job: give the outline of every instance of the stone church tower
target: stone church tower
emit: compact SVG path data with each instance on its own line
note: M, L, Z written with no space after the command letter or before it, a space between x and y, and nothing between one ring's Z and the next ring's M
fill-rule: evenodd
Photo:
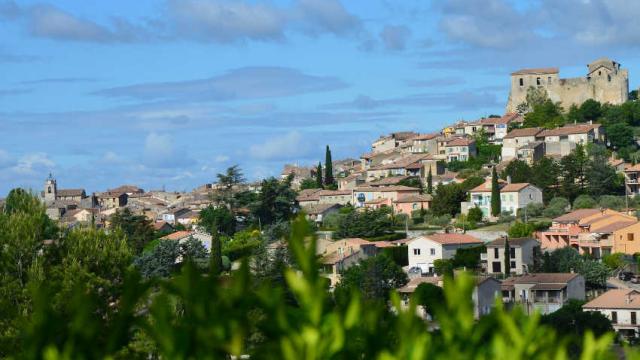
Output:
M50 204L54 202L55 202L57 195L57 185L56 181L52 176L52 174L49 174L49 176L45 182L44 191L44 199L45 203Z
M522 69L511 74L511 88L506 112L516 112L518 105L526 102L526 96L529 88L544 89L549 99L555 102L560 102L565 111L572 105L579 105L589 99L593 99L601 103L620 104L628 100L629 87L628 78L628 70L622 69L620 64L607 58L601 58L587 65L587 73L585 77L573 78L559 78L559 72L557 68Z

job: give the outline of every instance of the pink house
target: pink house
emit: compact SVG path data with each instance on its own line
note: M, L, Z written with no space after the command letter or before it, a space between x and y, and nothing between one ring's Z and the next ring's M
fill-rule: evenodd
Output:
M393 202L394 210L395 213L398 214L402 213L411 216L412 212L414 211L423 209L426 210L430 208L432 200L432 196L427 194L422 195L408 195L402 196Z

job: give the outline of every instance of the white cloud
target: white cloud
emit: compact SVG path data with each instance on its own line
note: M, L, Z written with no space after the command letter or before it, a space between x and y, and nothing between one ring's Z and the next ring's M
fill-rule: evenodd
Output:
M226 155L219 155L215 157L215 162L220 162L218 163L225 162L226 162L230 160L230 157Z
M270 138L263 143L250 146L249 153L252 158L260 160L279 160L303 157L309 151L310 147L309 142L304 140L302 136L299 132L294 130L283 135Z
M55 163L49 159L47 154L39 152L40 153L33 153L27 154L19 158L16 165L11 170L17 174L28 175L33 175L44 172L50 171L55 167Z

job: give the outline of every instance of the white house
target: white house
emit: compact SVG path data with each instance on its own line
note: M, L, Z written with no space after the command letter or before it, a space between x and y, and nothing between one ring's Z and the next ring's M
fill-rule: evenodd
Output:
M503 303L510 305L515 304L521 305L528 315L536 311L542 314L548 314L554 312L559 309L571 299L581 300L585 300L585 280L581 275L573 273L536 273L505 279L502 283L502 289Z
M412 239L407 242L408 248L408 256L409 268L419 267L422 273L434 273L434 261L441 259L451 259L455 254L457 249L477 246L482 245L482 241L472 236L464 234L441 233L425 235Z
M501 212L508 212L515 215L518 209L523 209L530 203L543 203L543 198L542 191L537 187L529 183L517 183L499 182L501 201ZM475 206L481 209L485 217L489 217L491 212L491 193L492 187L490 178L486 182L469 191L471 198L470 202L461 203L462 213L466 214L470 208Z
M510 273L518 275L529 272L533 264L535 249L540 247L540 243L536 240L532 238L511 238L509 241L510 252L509 256L510 266ZM499 274L504 272L505 256L505 238L500 238L486 244L486 253L481 255L481 260L486 263L486 269L488 274Z
M583 311L593 311L601 313L611 320L612 325L615 331L624 336L630 338L637 338L640 334L640 329L638 315L640 315L640 294L637 290L623 289L612 289L597 297L584 305L583 306Z
M448 162L456 160L459 161L467 161L471 157L476 156L477 153L476 148L476 141L472 138L468 138L460 137L447 142L445 146L445 151Z
M539 140L538 135L544 130L540 128L523 128L521 129L515 129L507 133L503 138L503 144L501 153L502 161L510 160L516 158L518 149L528 144Z

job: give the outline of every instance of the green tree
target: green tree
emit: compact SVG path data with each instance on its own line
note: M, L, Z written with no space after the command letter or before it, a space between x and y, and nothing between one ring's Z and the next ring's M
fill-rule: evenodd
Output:
M414 292L414 299L416 299L417 304L421 305L429 315L434 316L435 314L435 309L441 308L445 300L444 292L442 288L436 285L429 283L420 283L416 288Z
M353 211L340 217L338 221L338 227L333 236L338 239L343 238L360 237L369 238L378 237L393 232L393 223L390 214L390 209L386 208L376 209L371 209L365 208L364 211Z
M486 248L483 244L482 246L477 246L465 248L458 248L452 260L453 267L458 268L464 268L468 270L476 270L480 268L481 254L486 253Z
M311 189L315 189L319 188L317 184L317 180L315 179L309 178L305 178L307 179L303 179L300 184L300 190Z
M437 274L443 276L449 276L449 277L453 276L453 271L455 267L453 260L447 259L437 259L433 262L434 267L433 271Z
M431 167L429 167L429 169L427 177L427 193L429 194L433 194L433 180Z
M466 200L466 193L459 184L453 183L452 184L440 185L436 188L435 195L432 202L432 209L435 215L447 215L454 216L460 212L460 202L461 202Z
M321 163L319 162L317 166L316 173L316 188L323 188L323 184L322 167Z
M133 264L145 278L165 278L172 274L176 267L176 262L180 252L180 246L177 241L169 240L160 240L156 246L149 251L143 253L134 260Z
M240 184L245 181L245 179L241 169L240 169L239 165L234 165L226 169L225 173L219 173L216 175L218 180L218 184L222 185L225 188L230 190L234 186Z
M327 185L334 185L334 180L332 164L332 156L331 151L328 145L326 146L325 159L325 169L324 184Z
M591 196L587 195L579 195L574 201L573 205L573 209L582 209L593 208L597 207L597 203Z
M590 158L585 174L588 180L588 192L594 196L599 196L609 194L624 194L624 179L622 174L618 174L615 168L609 164L607 150L602 146L592 144L588 149L588 151Z
M227 236L231 236L235 233L236 225L236 220L234 214L225 206L219 206L215 207L212 205L209 206L201 210L199 216L199 224L203 226L211 236L215 236L222 234Z
M532 170L527 163L519 159L515 159L510 161L502 172L501 175L502 179L507 180L509 177L513 183L524 183L531 182L532 176Z
M547 98L546 100L539 104L532 106L532 111L526 114L523 126L528 127L542 127L551 129L561 126L565 123L562 112L562 108L559 103L555 103Z
M627 263L625 260L625 254L623 253L612 253L614 254L610 254L603 256L602 261L607 267L612 270L616 270L622 267Z
M584 347L584 337L586 333L591 333L598 337L612 332L613 328L609 319L604 315L597 311L585 311L582 309L583 301L575 300L570 300L562 307L556 311L541 317L541 323L550 327L560 334L564 334L568 340L569 354L575 359Z
M283 181L273 178L263 180L261 184L261 190L258 195L257 201L250 205L251 213L253 217L259 225L264 226L280 221L289 221L297 208L296 201L296 193L291 188L291 179L289 178Z
M491 215L496 216L500 215L501 211L500 189L496 169L497 168L493 167L492 172L491 195Z
M508 233L509 237L516 238L520 238L531 237L533 233L534 229L533 225L526 223L521 222L517 221L509 228Z
M134 252L136 254L140 254L146 245L152 241L156 237L152 222L145 215L136 215L131 212L129 208L125 208L123 211L117 210L111 217L111 227L113 228L122 230L125 234L130 247Z
M606 127L607 139L610 143L612 147L619 149L629 146L634 144L633 128L628 125L624 123L616 123Z
M383 254L381 254L360 261L357 266L352 266L343 271L340 281L336 287L335 291L336 297L342 301L347 302L351 293L355 289L359 290L365 300L388 300L390 290L398 288L405 285L408 281L406 273L389 257Z
M554 218L564 214L569 207L570 203L566 198L560 197L555 197L550 200L547 206L543 212L544 217Z
M483 218L483 214L481 209L476 206L473 207L468 210L468 215L467 219L472 223L477 223L481 222Z
M510 248L509 239L508 237L505 237L504 252L504 272L505 276L509 276L511 273L511 255L510 257L511 252Z
M574 150L568 155L562 158L560 164L562 170L561 173L562 180L561 185L563 195L570 199L575 199L576 196L585 192L587 183L587 178L586 176L589 164L589 159L583 146L578 144Z
M534 163L531 168L531 177L529 181L525 181L531 183L539 188L543 191L543 198L547 201L557 195L559 184L560 167L559 164L550 158L545 156Z

